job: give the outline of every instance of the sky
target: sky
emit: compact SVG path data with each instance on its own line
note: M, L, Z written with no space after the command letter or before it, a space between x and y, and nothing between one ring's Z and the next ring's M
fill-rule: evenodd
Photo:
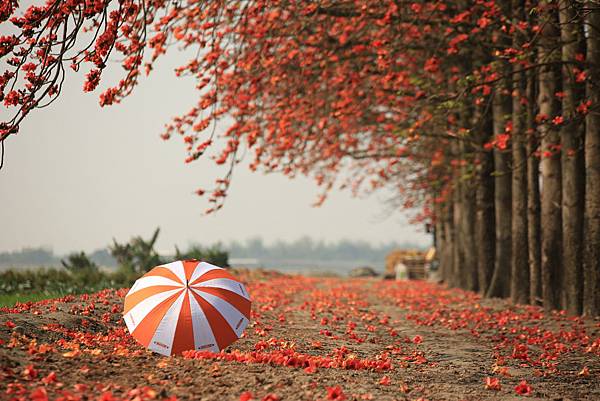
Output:
M240 166L236 169L225 207L215 215L204 216L203 211L208 207L206 201L192 193L196 188L209 186L223 174L211 159L205 158L190 164L184 164L185 150L179 137L165 143L159 136L165 124L174 116L184 112L193 104L196 94L193 81L175 77L173 69L186 60L175 52L160 61L149 78L143 79L133 94L119 105L102 108L98 105L98 96L102 89L120 78L119 65L110 66L99 89L91 94L82 92L83 74L69 71L61 97L48 108L33 111L21 126L20 133L6 140L5 166L0 172L0 252L42 246L60 253L83 250L89 251L109 245L113 238L123 242L135 235L150 236L156 227L161 227L158 250L172 250L174 246L184 247L192 243L207 244L260 237L267 242L278 240L290 241L305 235L331 242L343 239L363 240L376 244L393 241L427 245L431 241L421 226L408 225L406 216L385 206L383 194L364 198L353 198L349 192L334 192L321 208L311 207L318 193L316 185L308 178L289 179L279 175L266 175ZM5 120L8 111L0 105L0 119Z

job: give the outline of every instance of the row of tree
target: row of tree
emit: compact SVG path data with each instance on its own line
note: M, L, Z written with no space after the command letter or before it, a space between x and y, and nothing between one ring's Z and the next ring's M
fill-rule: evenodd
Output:
M478 65L489 65L488 60L493 58L494 79L489 80L489 104L482 110L464 104L456 116L469 130L462 140L449 145L448 152L452 157L471 162L450 172L445 201L436 204L436 239L441 258L444 276L450 284L481 292L488 296L510 297L516 303L542 304L548 309L566 309L573 314L598 314L600 306L600 117L598 109L600 94L600 10L598 2L559 1L531 2L497 2L507 36L498 39L488 48L476 48L464 55L463 64L467 71ZM501 52L505 57L493 57L494 52Z
M447 283L491 296L511 297L515 302L543 303L547 309L566 308L571 313L599 314L600 305L600 5L598 0L460 0L456 1L340 0L311 1L277 0L125 0L113 1L53 0L17 16L16 2L10 1L0 8L0 21L12 21L16 34L0 37L0 55L9 65L0 82L5 105L15 109L14 117L0 125L1 142L18 131L19 122L32 110L45 105L59 94L67 63L76 71L89 65L84 91L98 88L110 54L120 53L126 77L100 94L101 105L117 103L131 92L143 72L149 73L157 59L176 44L193 56L175 72L179 76L191 76L197 81L198 102L167 126L163 139L180 136L187 151L186 162L192 162L212 148L215 163L229 167L208 195L209 213L222 208L235 166L247 152L253 157L250 168L292 176L310 174L323 189L318 205L333 188L347 188L357 193L389 188L398 207L423 209L414 220L429 223L434 229L443 275Z

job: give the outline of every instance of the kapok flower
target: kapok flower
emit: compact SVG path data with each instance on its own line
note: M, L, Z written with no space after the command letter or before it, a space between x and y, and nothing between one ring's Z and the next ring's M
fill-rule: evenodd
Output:
M485 381L485 385L486 389L498 391L502 388L501 387L500 380L496 378L490 377L486 377Z
M342 390L340 386L337 386L333 387L327 387L327 399L330 400L337 400L341 401L346 399L346 397Z
M528 384L526 380L522 380L516 387L515 385L515 392L520 395L524 395L526 396L530 395L532 391L532 387Z

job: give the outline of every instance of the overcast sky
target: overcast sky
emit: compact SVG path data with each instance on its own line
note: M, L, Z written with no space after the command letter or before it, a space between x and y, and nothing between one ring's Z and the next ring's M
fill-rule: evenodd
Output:
M148 237L156 226L160 226L159 250L167 250L193 243L211 244L217 241L244 240L258 235L268 242L279 239L292 240L304 235L331 241L343 239L365 240L374 243L400 241L428 244L430 240L421 227L408 225L401 213L390 214L379 195L364 199L352 198L349 192L335 192L321 208L311 208L318 192L312 181L302 178L291 180L281 176L250 172L245 168L237 168L226 206L214 216L201 216L208 203L192 193L196 188L209 186L221 173L208 158L186 166L184 149L179 137L166 143L158 137L169 118L187 110L196 96L193 81L176 78L172 71L183 59L173 54L162 60L149 79L144 79L133 94L120 105L104 108L98 106L98 92L82 93L82 74L70 73L60 99L48 108L33 112L22 125L20 133L6 141L5 167L0 173L0 251L40 246L49 247L60 253L78 250L91 250L108 245L113 237L122 241L139 234ZM117 68L103 78L101 89L119 77ZM0 117L6 118L6 109L0 105Z

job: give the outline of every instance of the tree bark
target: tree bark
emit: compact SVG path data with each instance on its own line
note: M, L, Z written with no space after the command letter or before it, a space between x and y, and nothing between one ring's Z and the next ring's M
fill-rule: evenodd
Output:
M452 196L453 214L453 229L454 233L453 262L452 264L453 268L451 282L453 286L465 289L464 264L464 248L463 237L461 232L463 212L462 197L462 186L460 174L460 170L454 171ZM457 140L452 143L452 153L455 159L461 159L460 145Z
M586 88L586 96L596 110L589 112L586 116L585 141L585 164L586 172L584 234L584 287L583 310L586 315L594 316L600 314L600 113L597 108L600 103L600 52L600 4L596 1L586 1L586 8L593 9L586 17L587 33L587 59L590 63Z
M462 218L461 231L462 243L464 250L463 255L464 273L465 277L464 281L465 285L465 289L472 291L479 291L476 254L475 233L475 189L472 180L465 180L462 184L463 188L462 193Z
M529 276L528 253L527 216L527 157L525 147L525 123L526 111L522 99L526 98L525 87L525 76L524 72L518 72L522 67L517 65L513 67L512 124L512 157L513 161L512 178L512 223L511 228L512 234L511 238L512 258L511 265L512 269L511 276L511 299L513 303L529 303ZM524 19L524 2L520 0L512 0L513 23L516 24ZM521 35L515 31L513 35L513 48L520 48L522 41Z
M527 224L528 256L530 276L529 302L534 305L542 305L542 300L541 267L540 269L541 257L540 216L540 200L539 173L540 163L537 154L539 147L539 141L535 127L535 111L534 107L536 96L536 73L532 70L527 73L527 119L526 117L527 134L526 151L528 156L527 163Z
M444 280L449 286L453 286L453 273L454 269L453 264L454 247L455 245L454 241L455 235L453 224L453 201L452 203L451 193L446 203L443 214L444 218L443 222L444 230L444 247L443 258L441 261L444 274Z
M476 201L475 232L477 240L476 255L477 261L478 283L479 290L482 294L486 293L490 283L494 265L495 245L495 223L494 200L494 184L492 175L493 171L493 156L492 152L483 150L483 144L488 142L493 129L491 116L489 112L477 110L475 117L475 124L480 125L480 130L476 133L479 139L480 149L476 156L477 160L476 167L476 189L475 193Z
M579 315L582 311L583 289L583 269L582 265L583 249L583 218L584 196L584 180L583 125L574 119L577 117L576 108L580 100L581 89L575 81L571 63L575 62L577 53L581 51L581 37L579 33L581 28L577 16L581 10L577 10L577 3L573 1L568 1L560 6L559 17L561 28L562 58L562 115L565 121L560 130L561 146L562 208L562 233L564 281L564 305L569 313L573 315Z
M475 211L476 205L473 168L474 156L473 131L470 131L468 135L460 143L461 165L460 169L461 199L462 212L460 229L461 245L463 250L462 257L462 271L464 288L471 291L479 291L478 281L475 233ZM460 119L461 129L464 127L471 127L474 119L473 106L469 102L463 104L460 113ZM473 70L473 52L469 51L464 56L462 60L461 67L465 75L470 74ZM463 6L467 7L469 2L464 2Z
M542 27L538 51L538 60L542 65L539 72L539 91L538 100L539 112L546 120L540 124L541 146L542 157L541 164L542 183L541 198L541 269L543 302L546 310L556 309L560 307L559 291L560 287L559 279L560 275L562 240L561 225L561 173L560 152L556 151L560 144L558 134L551 124L553 117L559 114L559 108L556 102L557 83L560 79L553 65L546 64L557 59L557 53L552 51L556 46L559 39L556 28L557 22L556 14L552 8L554 3L550 1L545 1L540 4L544 12L539 23Z
M494 272L486 296L491 297L506 297L510 296L511 254L511 181L510 161L511 157L510 149L502 149L496 146L494 150L494 184L495 188L494 199L496 224ZM511 108L512 110L510 75L511 69L507 61L501 60L498 64L497 71L501 78L494 89L492 102L493 124L493 132L495 136L506 134L506 126L511 117ZM502 10L503 15L511 16L511 2L506 1L497 3ZM498 46L511 46L510 40L505 37L498 40Z
M434 197L433 205L434 211L434 244L436 253L436 257L439 263L440 262L444 247L444 235L443 224L442 209L441 204L436 201L439 195L436 190ZM440 279L444 279L441 265L438 266L439 271L438 272Z
M491 297L506 297L510 296L511 254L511 190L510 151L496 148L494 152L494 181L495 191L494 198L496 229L494 271L486 296ZM507 121L511 116L511 101L510 92L505 79L504 83L497 88L493 100L493 131L496 136L504 134ZM506 70L500 73L506 74Z

